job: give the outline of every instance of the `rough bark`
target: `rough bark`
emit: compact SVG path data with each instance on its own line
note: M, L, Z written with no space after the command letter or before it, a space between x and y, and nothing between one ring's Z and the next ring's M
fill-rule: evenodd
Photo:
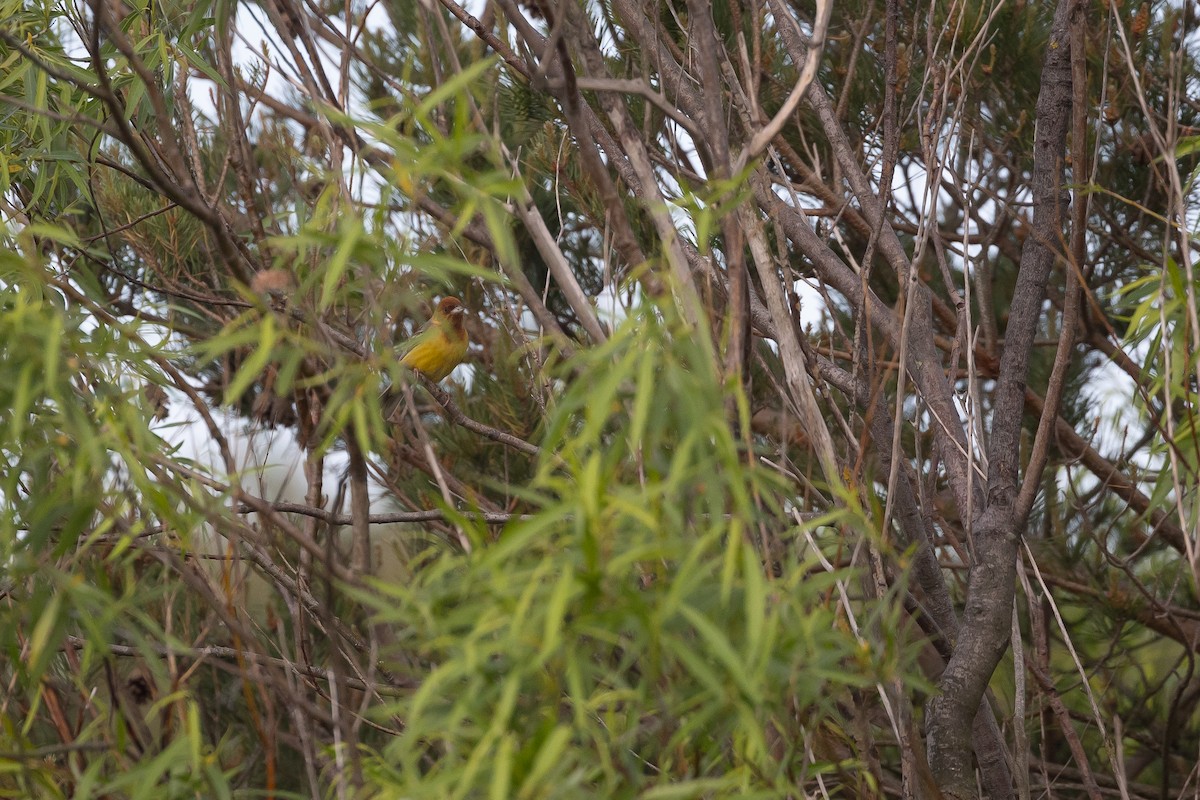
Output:
M1032 231L1024 243L994 398L994 412L988 452L989 471L985 504L973 527L977 559L972 566L962 628L952 656L939 682L939 693L928 703L926 721L930 766L945 795L954 798L975 797L976 789L969 747L972 723L991 676L1008 645L1012 604L1015 594L1015 568L1021 532L1016 508L1022 416L1030 355L1042 313L1048 279L1062 239L1063 209L1063 163L1072 102L1069 42L1070 15L1084 12L1079 0L1060 0L1047 46L1037 106L1037 127L1031 188L1034 201ZM990 792L1012 796L1011 787L989 787Z

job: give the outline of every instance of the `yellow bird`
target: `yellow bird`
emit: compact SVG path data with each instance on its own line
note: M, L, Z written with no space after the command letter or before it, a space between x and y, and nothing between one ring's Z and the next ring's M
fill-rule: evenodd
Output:
M457 297L446 297L440 302L428 324L405 345L405 352L399 363L420 372L436 383L448 376L463 360L468 350L469 338L464 324L465 308Z

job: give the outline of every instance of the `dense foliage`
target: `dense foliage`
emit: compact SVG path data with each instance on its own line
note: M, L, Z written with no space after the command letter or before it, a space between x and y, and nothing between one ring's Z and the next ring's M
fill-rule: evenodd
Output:
M1085 797L1175 798L1200 782L1200 535L1196 207L1200 119L1195 5L1164 2L792 2L788 0L386 0L381 4L0 0L0 454L0 797ZM441 388L399 367L398 350L447 294L466 302L472 351Z

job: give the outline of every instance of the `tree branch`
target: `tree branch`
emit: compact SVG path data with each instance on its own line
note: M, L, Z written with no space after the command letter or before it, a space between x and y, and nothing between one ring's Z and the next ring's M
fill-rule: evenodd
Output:
M969 751L963 746L992 673L1008 645L1009 622L1014 595L1019 538L1015 505L1018 483L1019 449L1029 358L1040 319L1048 280L1062 233L1063 158L1072 102L1068 24L1072 14L1084 13L1080 0L1059 0L1047 45L1037 106L1037 126L1031 189L1034 201L1032 230L1023 247L995 393L987 491L984 509L973 530L977 556L970 573L969 592L961 635L949 664L939 682L939 694L928 702L926 726L931 769L947 797L973 798L975 786Z

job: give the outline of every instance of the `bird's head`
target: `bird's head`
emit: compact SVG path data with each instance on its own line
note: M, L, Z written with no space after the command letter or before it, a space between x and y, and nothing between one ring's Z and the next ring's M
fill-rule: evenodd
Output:
M436 316L442 319L448 320L451 325L455 330L460 332L464 330L464 324L463 320L466 312L466 308L458 298L450 296L441 300L437 308Z

